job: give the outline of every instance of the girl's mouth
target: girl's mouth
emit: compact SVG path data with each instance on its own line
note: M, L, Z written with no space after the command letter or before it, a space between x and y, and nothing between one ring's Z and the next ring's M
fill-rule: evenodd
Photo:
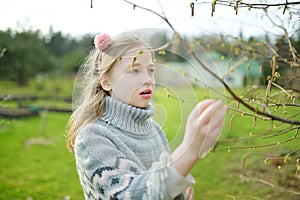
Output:
M139 94L143 97L146 98L150 98L152 95L152 90L151 89L147 89L143 91Z

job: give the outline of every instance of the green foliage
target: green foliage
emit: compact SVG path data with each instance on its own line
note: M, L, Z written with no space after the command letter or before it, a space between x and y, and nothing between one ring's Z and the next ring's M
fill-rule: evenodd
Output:
M87 55L88 51L92 44L92 37L88 35L83 36L79 41L69 35L65 36L60 32L51 32L47 35L43 35L38 31L28 30L21 32L17 32L10 30L6 31L0 31L0 49L1 53L0 68L0 80L14 80L21 86L27 85L29 80L37 76L51 74L64 74L64 75L76 72L83 58Z
M61 64L63 68L63 72L68 73L76 73L78 71L79 67L83 61L83 60L86 55L87 54L83 51L79 49L75 49L75 50L69 52L65 54L63 58L61 60Z
M8 80L12 79L17 81L19 85L26 85L29 79L38 73L44 73L51 70L54 70L54 58L45 47L44 43L40 40L38 31L34 32L32 31L17 33L19 32L6 31L8 32L0 32L0 38L5 38L0 40L0 49L6 49L0 63L0 79Z

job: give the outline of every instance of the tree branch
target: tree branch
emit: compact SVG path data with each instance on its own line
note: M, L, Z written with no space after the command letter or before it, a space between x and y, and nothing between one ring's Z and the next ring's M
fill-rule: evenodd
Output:
M287 0L282 3L250 3L239 0L214 0L214 2L212 3L211 1L203 2L193 2L194 5L198 4L217 4L219 5L232 7L236 9L236 10L239 8L244 8L253 9L251 8L258 9L266 9L270 7L277 7L284 6L284 9L283 14L285 14L285 12L288 7L288 6L300 4L300 1L292 2L288 2Z
M190 54L197 62L197 63L201 65L203 69L213 76L214 78L220 82L235 100L243 105L247 108L255 113L255 114L264 116L273 120L280 121L286 123L288 123L294 125L300 125L300 121L295 120L291 119L288 119L274 115L270 113L265 112L253 107L237 96L225 81L216 74L205 65L190 48L190 45L185 42L175 30L171 23L169 22L167 18L152 10L133 3L127 0L122 0L132 5L134 9L137 8L143 9L156 15L166 22L178 37L182 43L185 48Z
M141 8L139 9L145 10L156 15L166 22L173 31L175 32L175 30L171 23L168 20L165 16L158 13L148 8L138 5L127 0L122 0L129 4L133 6L134 10L136 8Z

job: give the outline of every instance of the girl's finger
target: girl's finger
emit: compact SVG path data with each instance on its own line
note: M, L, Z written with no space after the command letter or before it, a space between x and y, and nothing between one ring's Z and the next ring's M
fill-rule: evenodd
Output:
M205 130L206 133L202 135L201 139L202 141L202 143L199 150L199 157L202 157L206 155L214 145L217 140L218 137L223 126L226 112L226 107L224 107L218 111L213 117L213 120L210 121L209 124L206 125L207 128Z
M197 105L198 107L197 111L198 113L199 114L200 114L210 106L216 102L216 101L212 99L208 99L206 100L205 100L201 102Z
M205 100L197 104L193 110L191 111L190 116L192 118L197 118L199 117L199 113L200 114L208 107L215 102L213 101L215 100Z
M193 188L192 187L188 187L185 192L185 200L193 200L194 199Z
M224 105L222 101L221 100L217 101L216 101L212 104L207 107L201 114L199 118L199 126L201 122L201 126L205 124L210 123L211 120L215 113L219 112L220 110Z

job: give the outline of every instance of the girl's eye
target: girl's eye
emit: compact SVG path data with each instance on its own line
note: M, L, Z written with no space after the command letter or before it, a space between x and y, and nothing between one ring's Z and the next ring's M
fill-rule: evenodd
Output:
M155 69L154 68L150 68L149 71L150 73L154 73L155 71Z
M139 73L139 69L135 68L133 68L131 72L134 73Z

